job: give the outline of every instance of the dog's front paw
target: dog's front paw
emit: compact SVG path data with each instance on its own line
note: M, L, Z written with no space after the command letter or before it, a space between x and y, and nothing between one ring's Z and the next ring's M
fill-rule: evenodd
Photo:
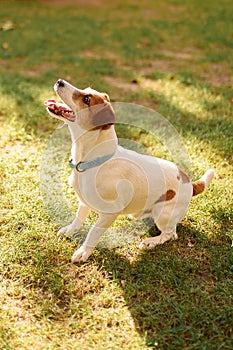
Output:
M71 236L78 231L79 227L78 227L72 223L72 224L66 226L61 228L58 232L57 235L60 236L62 235Z
M83 262L88 259L88 258L91 254L94 248L92 247L85 246L81 246L80 248L75 251L71 259L72 262L75 263L79 263Z

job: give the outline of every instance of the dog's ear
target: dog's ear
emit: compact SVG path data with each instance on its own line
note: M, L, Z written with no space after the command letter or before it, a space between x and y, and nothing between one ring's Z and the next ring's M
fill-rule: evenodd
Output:
M103 103L105 104L96 105L93 111L92 117L92 121L91 122L93 126L93 128L97 128L106 127L107 125L111 125L115 123L115 114L112 107L110 103Z
M105 100L108 100L106 101L110 102L110 98L108 94L104 92L104 93L101 94L104 96Z

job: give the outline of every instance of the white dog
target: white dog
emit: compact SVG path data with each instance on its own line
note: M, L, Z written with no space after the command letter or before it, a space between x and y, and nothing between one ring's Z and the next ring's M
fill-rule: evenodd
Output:
M199 194L208 186L214 176L214 170L208 170L200 180L192 183L186 173L171 162L158 158L139 154L119 146L114 127L115 115L108 94L100 93L90 88L80 90L63 80L59 79L54 88L64 104L51 100L45 102L49 114L60 119L68 124L72 140L72 145L70 165L73 169L69 182L77 194L80 201L78 210L74 221L69 225L60 229L58 234L71 234L77 232L92 209L100 215L97 222L90 230L83 244L72 256L72 262L81 262L88 258L97 244L101 235L114 221L118 215L130 215L135 218L153 217L154 221L161 232L159 236L146 239L140 243L140 248L151 248L168 240L177 238L176 227L185 215L192 196Z

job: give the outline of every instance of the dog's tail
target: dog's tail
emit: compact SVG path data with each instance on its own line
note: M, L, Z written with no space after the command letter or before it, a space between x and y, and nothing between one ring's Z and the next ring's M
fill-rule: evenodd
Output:
M193 187L193 196L195 196L203 192L208 186L212 180L214 178L215 174L214 170L210 169L208 170L207 170L205 174L198 180L192 183Z

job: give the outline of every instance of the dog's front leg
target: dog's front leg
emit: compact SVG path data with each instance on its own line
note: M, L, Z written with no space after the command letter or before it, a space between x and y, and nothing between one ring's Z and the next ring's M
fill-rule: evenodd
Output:
M62 228L58 231L58 235L71 235L79 230L81 226L86 219L91 209L81 202L80 202L76 216L72 223Z
M98 243L99 240L102 233L114 222L118 215L119 214L99 214L99 217L95 225L90 229L84 242L80 248L75 251L71 259L72 262L76 262L78 263L87 260Z

